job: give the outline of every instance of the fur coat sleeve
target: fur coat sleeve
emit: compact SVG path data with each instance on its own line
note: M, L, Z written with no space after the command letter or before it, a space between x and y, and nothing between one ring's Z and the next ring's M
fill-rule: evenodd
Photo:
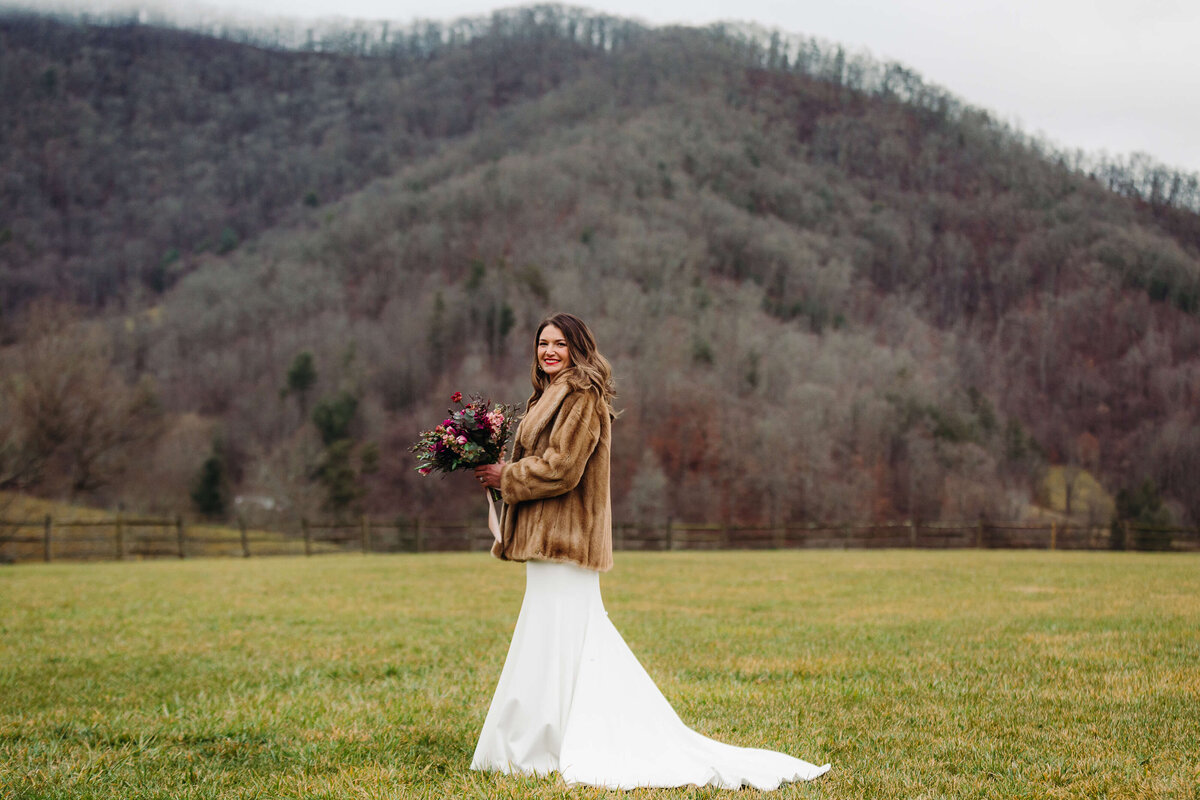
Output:
M505 505L501 525L501 541L494 544L492 553L501 559L517 561L538 560L563 561L604 572L612 567L610 476L611 418L607 404L594 389L575 389L563 380L553 382L527 412L518 429L512 460L503 471L500 488Z

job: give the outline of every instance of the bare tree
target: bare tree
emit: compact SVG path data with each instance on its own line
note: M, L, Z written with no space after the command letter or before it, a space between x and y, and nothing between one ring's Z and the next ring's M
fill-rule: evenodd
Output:
M5 402L14 410L6 443L16 455L11 461L21 473L17 479L28 485L56 485L64 482L71 492L90 491L110 481L119 472L135 446L152 440L160 430L161 412L152 384L147 380L129 386L112 367L110 338L98 324L78 325L70 308L41 302L30 309L26 339L16 347L15 370L7 386Z

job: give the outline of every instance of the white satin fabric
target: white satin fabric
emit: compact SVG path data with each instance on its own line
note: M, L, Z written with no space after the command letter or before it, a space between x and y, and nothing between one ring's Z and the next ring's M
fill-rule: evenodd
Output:
M570 564L528 561L526 592L508 654L470 767L476 770L545 775L557 770L568 785L582 784L617 789L689 785L774 790L783 782L814 779L829 770L830 765L818 766L782 753L723 744L691 730L680 719L608 619L600 596L599 573Z

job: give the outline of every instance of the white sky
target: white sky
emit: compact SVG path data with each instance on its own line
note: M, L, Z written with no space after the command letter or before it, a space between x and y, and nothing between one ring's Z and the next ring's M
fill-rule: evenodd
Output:
M865 49L880 60L896 60L918 71L927 81L944 87L969 104L989 110L1031 134L1042 134L1056 145L1118 155L1142 151L1169 166L1200 173L1200 0L829 0L658 0L594 0L579 5L653 24L676 23L701 25L716 21L746 21L844 44L851 50ZM480 15L522 3L483 0L206 0L202 3L159 0L25 0L36 6L102 9L143 5L193 11L203 8L233 11L244 16L339 17L405 21Z

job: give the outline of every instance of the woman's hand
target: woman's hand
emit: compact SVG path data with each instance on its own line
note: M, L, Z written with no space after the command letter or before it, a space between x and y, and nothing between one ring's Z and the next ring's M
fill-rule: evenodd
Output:
M504 460L498 463L485 465L475 467L474 472L476 479L483 487L488 488L501 489L501 478L505 464Z

